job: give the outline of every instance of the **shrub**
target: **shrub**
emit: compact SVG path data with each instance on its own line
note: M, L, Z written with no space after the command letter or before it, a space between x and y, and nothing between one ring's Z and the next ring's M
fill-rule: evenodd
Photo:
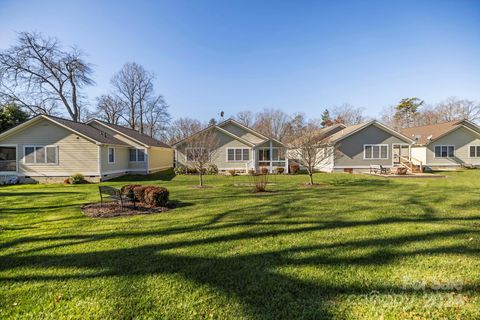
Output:
M265 174L264 175L269 173L269 169L266 167L261 167L260 170L261 174Z
M254 183L254 192L264 192L266 191L266 187L268 183L268 174L256 174L252 175L253 185Z
M162 187L149 187L145 189L144 198L144 202L149 205L154 206L158 206L163 207L167 205L169 198L169 192L166 188Z
M140 185L125 185L121 187L121 193L129 197L133 197L134 195L134 188L137 187L142 186Z
M285 170L284 167L277 167L276 170L277 174L283 174Z
M218 169L217 165L213 164L209 164L207 168L207 173L211 175L215 175L218 174Z
M149 189L149 186L137 186L133 188L133 193L135 197L136 200L140 202L144 202L145 200L145 192L148 187Z
M295 162L293 162L289 164L290 172L291 174L295 174L298 173L298 172L300 168L299 164Z
M249 175L254 175L256 173L255 170L256 169L249 169L248 172Z
M174 173L177 175L186 174L187 172L187 168L185 166L181 165L177 165L174 169Z
M229 174L232 176L236 176L237 175L236 170L228 170Z
M187 173L190 174L197 174L198 172L198 170L196 168L192 167L188 167L187 169Z
M84 176L83 174L78 173L71 176L70 176L69 180L71 184L82 184L87 183L87 181Z
M64 181L64 184L70 184L70 178L66 178Z

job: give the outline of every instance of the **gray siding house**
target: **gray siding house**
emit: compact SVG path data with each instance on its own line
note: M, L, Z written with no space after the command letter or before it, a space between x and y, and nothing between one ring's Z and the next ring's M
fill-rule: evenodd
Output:
M334 148L335 152L328 152L332 155L322 166L319 170L329 172L341 172L345 171L362 172L369 171L371 165L380 165L384 167L389 168L400 166L401 158L405 161L410 161L411 157L411 147L413 140L376 120L372 120L364 123L338 129L326 139L326 148Z
M415 127L403 129L402 133L415 141L412 151L412 157L418 159L424 163L427 169L452 169L464 166L480 166L480 127L473 123L467 120L447 122L431 125Z
M263 167L268 168L270 172L275 171L277 167L283 167L287 173L286 149L285 145L274 139L267 137L252 129L232 119L229 119L221 123L209 127L191 136L192 137L206 130L214 130L218 143L218 147L212 156L211 163L215 164L221 172L232 170L236 170L242 172L248 172L249 169L258 170ZM174 144L176 165L182 165L189 167L189 159L183 150L182 145L188 142L188 138Z

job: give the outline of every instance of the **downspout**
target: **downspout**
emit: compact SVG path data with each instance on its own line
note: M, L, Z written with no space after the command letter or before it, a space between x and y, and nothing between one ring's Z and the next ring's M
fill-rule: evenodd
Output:
M97 145L98 157L98 168L99 182L102 182L102 166L101 149L102 145L100 144Z

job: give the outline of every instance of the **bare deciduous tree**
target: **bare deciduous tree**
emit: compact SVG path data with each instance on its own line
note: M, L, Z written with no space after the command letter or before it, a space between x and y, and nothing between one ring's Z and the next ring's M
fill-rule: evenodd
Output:
M471 100L465 99L461 99L454 97L450 97L443 101L438 104L435 108L437 112L440 116L443 121L447 121L462 120L464 119L472 121L478 121L480 118L480 103Z
M147 100L145 104L144 115L142 121L149 136L158 138L162 136L161 133L165 131L169 122L172 119L168 111L168 105L162 95L158 95Z
M188 118L179 118L174 121L167 127L165 136L165 140L172 144L173 144L179 141L187 138L197 132L201 130L206 127L201 122L195 119Z
M179 148L186 157L187 164L193 167L197 170L199 177L199 186L204 187L203 176L205 174L207 166L218 149L219 143L216 133L213 127L188 138L181 144Z
M294 159L307 170L309 177L309 185L314 185L313 177L313 173L320 168L327 165L332 157L334 157L336 148L334 146L330 146L327 141L327 137L317 126L309 125L303 128L295 139L288 145L290 158Z
M290 116L284 112L280 110L269 109L265 109L265 110L256 114L256 119L253 128L268 137L274 138L280 141L283 141L288 131Z
M339 106L332 107L332 115L334 123L342 123L347 126L359 124L366 120L363 114L363 108L358 108L347 103Z
M0 95L2 99L17 103L34 114L45 113L52 113L58 105L63 106L73 121L79 121L81 117L82 105L82 98L81 91L85 86L95 83L91 78L92 70L91 65L84 60L84 56L80 50L75 47L68 51L63 49L58 39L45 37L39 33L21 32L19 35L17 44L0 53Z
M113 96L108 94L102 95L97 98L97 114L99 118L109 123L117 125L123 112L125 108L124 104Z
M253 113L250 111L240 111L242 112L238 112L235 118L237 121L246 126L249 127L253 126L255 118Z
M126 107L122 117L132 129L137 129L143 133L143 125L144 107L146 102L150 97L153 92L153 86L152 82L155 75L147 71L140 65L134 62L129 62L124 64L121 70L114 75L111 81L116 98L122 102Z

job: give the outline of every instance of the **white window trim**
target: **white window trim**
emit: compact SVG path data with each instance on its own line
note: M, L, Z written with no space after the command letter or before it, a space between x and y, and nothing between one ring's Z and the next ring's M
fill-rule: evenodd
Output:
M59 164L59 149L58 145L24 145L23 148L23 163L28 166L28 165L32 165L37 166L37 165L44 166L55 166ZM36 149L37 147L41 147L45 148L45 162L43 163L37 163L36 158ZM49 147L54 147L55 149L55 153L56 159L55 163L47 163L47 153L46 148ZM27 163L26 160L26 148L34 148L34 162L32 163Z
M144 163L146 162L147 152L145 148L129 148L129 153L128 155L130 164L131 163ZM143 161L139 161L138 158L138 150L143 150L144 152L144 159ZM130 150L136 150L136 154L135 161L131 161L130 158Z
M108 163L109 164L115 164L116 158L116 151L114 147L108 147L107 155ZM113 150L113 162L110 161L110 150Z
M363 159L366 160L388 160L390 155L389 144L364 144L363 147ZM372 151L372 156L371 158L367 158L366 155L366 148L367 146L374 147L372 146L377 146L380 148L379 151L379 156L378 158L374 158L373 155L373 148ZM386 146L387 148L387 153L386 158L382 158L381 155L381 148L382 146Z
M456 156L456 146L454 145L435 145L434 144L433 151L434 158L445 159L451 159L452 157L448 156L448 147L453 147L454 154L453 154L453 158L457 157ZM445 157L441 156L437 157L435 151L436 147L441 147L439 148L446 147L447 147L447 156ZM469 154L469 149L468 152ZM441 155L441 150L440 153Z
M480 154L477 153L477 147L480 147L480 144L471 144L469 145L468 146L468 158L480 158ZM472 157L470 154L470 149L471 147L475 147L475 156Z
M243 147L227 147L226 150L226 162L246 162L250 161L251 155L251 148ZM229 160L228 157L228 151L230 150L237 150L235 149L240 149L242 153L242 160ZM244 160L243 157L243 150L246 149L248 150L248 160ZM235 151L234 152L234 159L235 157Z

